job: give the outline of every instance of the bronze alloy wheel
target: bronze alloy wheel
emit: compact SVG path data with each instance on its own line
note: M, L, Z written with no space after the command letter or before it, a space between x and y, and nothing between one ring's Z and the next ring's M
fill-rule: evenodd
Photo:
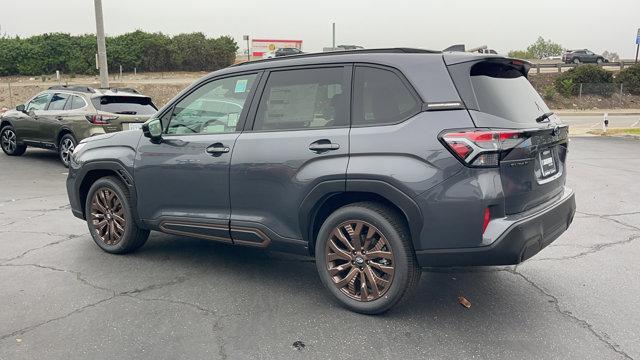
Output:
M104 244L112 246L118 244L124 235L126 227L126 223L123 206L121 201L113 190L105 187L102 187L95 191L91 201L91 214L92 224L96 233L100 238Z
M326 249L326 267L335 286L352 299L363 302L376 300L383 296L389 288L393 280L395 263L392 250L385 236L374 226L364 221L359 220L345 221L333 229L327 242Z

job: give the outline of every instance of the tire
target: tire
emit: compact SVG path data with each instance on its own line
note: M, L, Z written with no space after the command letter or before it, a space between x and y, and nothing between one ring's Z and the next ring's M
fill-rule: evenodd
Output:
M572 62L575 64L579 64L580 63L580 59L578 58L574 58Z
M139 228L134 219L131 199L127 188L120 180L114 177L105 177L99 179L90 186L85 205L85 215L90 233L96 244L104 251L114 254L122 254L132 252L143 246L149 235L149 230ZM106 225L99 226L104 220ZM98 205L93 205L95 200Z
M58 153L61 161L65 167L69 167L69 163L74 149L77 144L75 137L72 134L68 133L62 136L58 144Z
M5 154L12 156L21 156L26 152L27 146L23 144L19 144L17 141L17 136L13 127L8 125L0 129L0 145Z
M315 246L316 265L320 278L324 285L344 307L356 312L366 314L379 314L385 312L412 294L419 280L421 273L412 245L409 231L402 216L389 207L373 202L361 202L341 207L328 217L320 228ZM340 239L337 231L341 232L343 236L355 251L349 254L350 247ZM357 238L361 239L364 251L359 251L357 243L352 241ZM376 276L384 281L378 284ZM361 237L351 237L359 232ZM375 284L378 294L374 290L372 284Z

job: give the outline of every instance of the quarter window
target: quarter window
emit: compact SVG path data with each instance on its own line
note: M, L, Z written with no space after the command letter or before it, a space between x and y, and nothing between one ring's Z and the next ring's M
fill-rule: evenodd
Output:
M404 83L393 71L370 67L357 67L355 72L354 85L354 97L353 126L381 125L398 123L419 112L422 105Z
M27 111L38 110L44 110L44 109L52 96L53 95L49 93L47 94L43 94L36 97L30 101L26 108Z
M253 85L257 74L251 74L217 80L204 84L175 105L168 120L168 125L166 129L166 134L187 134L206 133L210 134L235 132L238 123L247 98L253 90Z
M71 96L67 94L57 93L52 96L48 108L47 106L47 110L57 111L62 110L63 110L67 101L67 99Z
M253 130L284 130L307 129L348 126L349 107L345 71L343 67L336 68L323 68L277 71L271 73L265 86L255 119Z
M86 104L85 102L81 97L73 95L70 98L67 102L64 108L64 110L74 110L82 108L87 105Z

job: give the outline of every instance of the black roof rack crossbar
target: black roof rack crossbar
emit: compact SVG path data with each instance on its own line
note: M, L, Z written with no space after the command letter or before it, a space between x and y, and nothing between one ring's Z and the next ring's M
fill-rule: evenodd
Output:
M48 88L50 90L64 90L80 92L87 93L95 93L95 90L89 87L83 86L78 86L60 85L56 85Z
M317 53L307 53L266 59L254 60L233 65L234 66L239 66L257 63L276 61L287 59L312 58L313 57L332 56L339 55L377 53L413 53L436 54L441 53L441 51L429 50L413 48L403 48L390 48L368 49L342 50Z

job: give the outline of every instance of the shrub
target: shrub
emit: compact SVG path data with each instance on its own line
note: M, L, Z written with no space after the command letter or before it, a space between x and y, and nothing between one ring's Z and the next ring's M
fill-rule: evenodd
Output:
M556 89L564 95L566 96L573 95L578 95L580 88L579 84L599 84L585 87L583 85L582 94L592 94L609 96L613 93L614 87L612 86L613 82L613 77L612 73L596 65L580 65L565 72L556 78L555 83ZM568 89L569 80L571 80L571 90Z
M556 86L561 94L566 97L568 97L572 95L574 90L574 84L572 79L571 78L561 79L559 86L556 83Z
M615 79L616 83L623 84L624 88L629 92L633 94L640 94L640 64L636 64L622 70Z
M556 97L557 93L556 89L552 86L548 86L544 89L543 94L543 98L546 100L552 100Z

